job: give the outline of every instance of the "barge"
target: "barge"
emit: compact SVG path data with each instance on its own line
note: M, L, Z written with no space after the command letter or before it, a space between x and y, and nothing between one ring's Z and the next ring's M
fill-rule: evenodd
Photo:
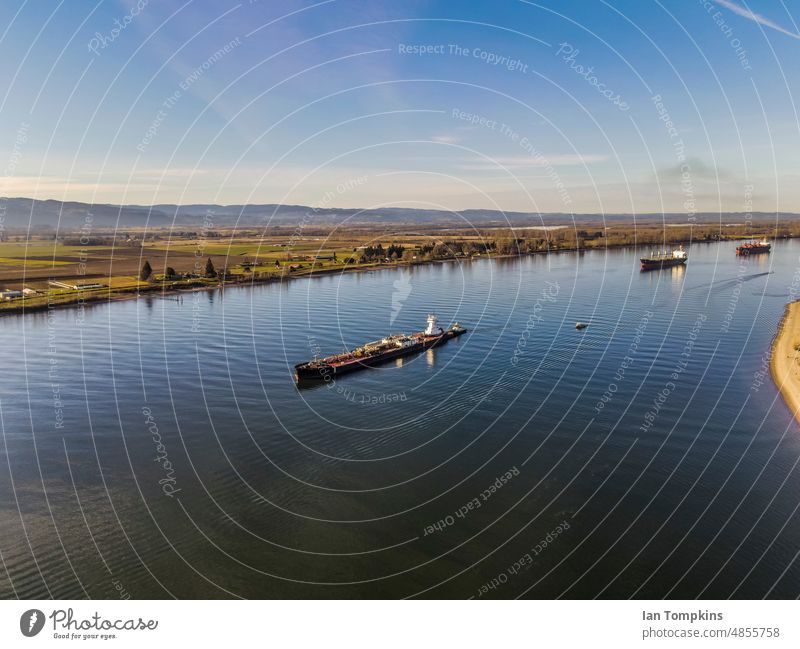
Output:
M391 335L377 341L366 343L348 352L302 363L295 366L295 378L298 382L305 381L327 381L336 376L378 365L405 356L433 348L465 333L466 329L456 322L447 331L438 326L438 317L430 313L427 318L427 326L424 331L408 334Z

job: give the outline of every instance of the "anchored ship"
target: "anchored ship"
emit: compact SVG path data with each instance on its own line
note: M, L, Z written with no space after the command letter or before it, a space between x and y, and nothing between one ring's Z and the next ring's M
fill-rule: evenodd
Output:
M771 249L771 244L765 239L759 242L750 241L736 247L736 254L740 256L746 256L754 254L769 253Z
M455 322L447 331L438 326L438 317L430 313L427 317L427 325L426 330L408 335L402 334L389 336L380 340L366 343L348 352L302 363L295 366L295 377L297 381L316 380L329 380L334 376L380 364L404 356L426 350L439 345L466 332L466 328Z
M641 270L649 270L681 265L685 264L689 260L686 252L681 245L677 250L669 251L660 251L652 254L648 257L640 257Z

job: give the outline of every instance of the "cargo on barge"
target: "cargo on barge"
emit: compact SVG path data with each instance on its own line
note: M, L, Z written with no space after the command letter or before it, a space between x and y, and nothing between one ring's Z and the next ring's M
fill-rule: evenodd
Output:
M296 381L326 381L335 376L374 366L405 356L435 347L465 333L467 329L456 323L446 331L438 326L438 317L430 313L427 318L427 328L423 331L408 335L404 334L392 335L377 341L367 343L351 351L295 365L295 377Z

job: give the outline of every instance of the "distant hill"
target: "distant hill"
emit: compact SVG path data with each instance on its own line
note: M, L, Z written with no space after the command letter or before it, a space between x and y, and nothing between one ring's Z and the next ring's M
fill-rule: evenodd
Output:
M634 221L631 214L583 214L504 212L492 210L470 209L457 212L389 207L376 209L344 208L315 209L307 206L266 204L258 205L220 205L204 204L182 205L159 204L154 206L93 204L24 198L0 198L0 216L6 229L29 229L56 228L69 231L80 228L91 215L93 228L140 227L161 228L175 226L199 227L206 223L215 226L248 225L296 225L304 220L306 224L332 224L346 222L355 225L382 224L463 227L487 227L511 224L518 227L545 224L589 223ZM697 223L744 222L746 216L742 213L718 214L697 214ZM687 223L686 214L644 214L636 216L637 221ZM748 216L754 221L775 222L775 213L754 213ZM797 213L779 214L781 220L800 218Z

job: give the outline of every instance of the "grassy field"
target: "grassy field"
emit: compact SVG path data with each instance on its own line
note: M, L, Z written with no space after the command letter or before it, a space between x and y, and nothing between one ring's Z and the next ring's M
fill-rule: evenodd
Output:
M0 242L0 289L32 289L36 294L0 301L0 311L18 311L21 307L35 309L55 305L121 298L144 291L170 291L228 283L279 280L322 272L331 272L376 266L378 262L348 263L363 239L351 238L329 242L323 237L293 238L282 235L271 238L244 233L227 232L215 237L202 239L192 235L173 235L167 232L148 236L142 232L124 240L112 233L99 233L100 245L95 241L85 246L34 238L26 241ZM103 284L103 287L77 290L51 286L51 280L72 284ZM146 260L152 268L152 275L145 281L139 280L139 274ZM216 277L207 277L205 272L208 259L219 273ZM167 268L173 269L177 276L167 276ZM335 255L337 260L313 258L317 256L331 257Z
M76 262L57 260L49 260L28 258L0 257L0 266L9 266L16 267L22 264L23 265L29 268L46 268L69 265Z

